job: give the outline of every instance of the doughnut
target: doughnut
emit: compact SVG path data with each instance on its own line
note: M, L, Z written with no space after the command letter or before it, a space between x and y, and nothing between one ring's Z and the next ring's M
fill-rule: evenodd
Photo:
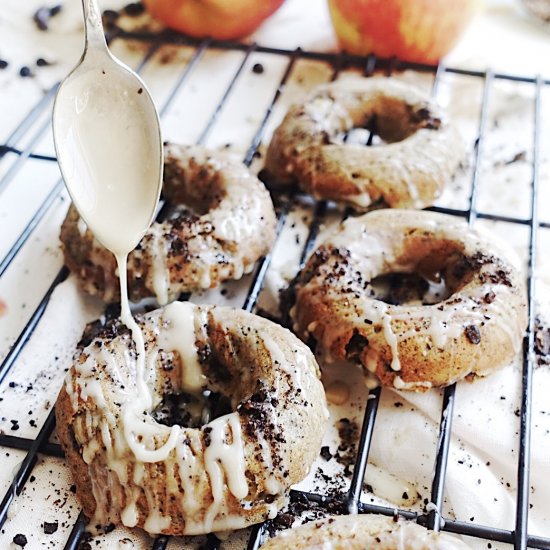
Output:
M490 236L468 228L465 222L453 216L423 211L384 209L348 219L317 248L295 280L293 305L290 310L294 330L304 341L311 341L316 353L330 361L336 359L361 365L373 383L419 391L451 384L465 377L484 376L510 362L520 349L527 322L526 294L521 276ZM423 295L420 300L403 303L386 303L376 293L376 278L390 274L417 274L432 290L432 299Z
M154 222L128 259L128 287L131 300L136 301L146 297L156 296L161 306L177 298L180 293L210 288L225 280L238 279L252 270L256 261L269 250L274 241L276 218L269 194L263 185L243 164L230 159L222 153L208 150L198 146L180 146L168 144L165 149L163 196L173 204L182 204L194 210L180 212L164 221ZM61 227L61 239L66 264L87 293L97 295L107 302L119 300L119 284L114 256L99 243L72 205Z
M374 548L378 550L467 550L469 547L459 539L451 536L430 531L414 522L373 514L343 516L332 516L291 529L282 532L262 546L262 550L279 550L291 548L295 550L314 550L328 548L332 550L362 550Z
M441 110L416 88L391 78L372 77L341 80L321 86L302 102L292 106L273 135L266 154L265 172L268 181L278 185L298 184L302 190L319 199L326 199L352 206L356 211L364 211L375 206L385 206L395 208L422 208L432 204L452 178L464 155L463 143L457 131L445 120ZM373 128L386 143L382 146L367 147L363 145L344 143L343 136L354 127Z
M56 402L57 431L76 485L77 496L92 526L112 524L141 527L151 534L193 535L242 528L274 516L287 500L287 488L304 478L318 455L328 413L317 364L309 349L285 328L245 311L213 306L198 306L184 302L176 302L137 318L145 337L146 366L144 379L136 375L135 347L128 329L118 321L105 325L81 344ZM155 415L163 400L182 393L188 397L189 426L162 424ZM209 420L209 411L200 405L200 397L210 391L226 397L229 413ZM143 380L147 380L148 403L138 401Z

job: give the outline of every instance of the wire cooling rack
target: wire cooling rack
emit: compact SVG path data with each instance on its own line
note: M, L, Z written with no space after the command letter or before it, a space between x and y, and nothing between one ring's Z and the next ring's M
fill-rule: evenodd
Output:
M550 549L550 538L531 536L527 529L529 502L529 471L532 387L535 335L535 314L534 309L535 279L532 275L536 261L537 237L540 227L549 228L550 224L539 221L538 206L541 118L541 92L550 82L539 77L535 78L506 74L406 63L392 59L281 49L257 45L208 40L196 41L169 33L152 36L146 33L126 33L119 30L115 38L150 41L150 45L137 70L143 70L160 46L170 42L193 48L192 53L160 108L161 118L185 87L189 77L205 54L213 50L242 51L243 57L198 139L202 144L212 129L226 102L235 89L252 54L263 53L276 56L287 62L281 78L243 159L243 163L250 166L263 139L267 124L297 61L307 59L331 65L334 78L342 67L359 68L368 76L378 69L389 73L406 69L432 74L434 92L443 73L452 73L480 79L483 83L478 132L474 154L469 207L464 209L434 207L429 209L464 218L471 223L477 218L506 222L527 227L529 231L527 285L529 305L529 325L523 344L523 367L517 467L516 525L504 529L441 517L452 428L456 386L446 387L443 397L430 499L434 506L425 514L398 509L400 515L433 529L513 544L519 550L528 547ZM476 202L480 181L480 169L487 127L488 97L495 80L523 82L534 88L533 120L525 122L532 126L532 174L530 196L530 215L526 217L503 216L479 211ZM346 494L328 495L292 491L291 497L326 506L337 499L350 507L356 506L360 513L377 513L394 516L396 509L360 501L381 391L377 388L371 390L367 400L350 487ZM55 157L36 153L35 148L49 128L49 119L38 123L50 107L57 88L53 86L29 112L0 148L0 162L13 155L18 156L0 178L0 193L15 179L29 158L55 162ZM0 447L24 450L26 454L0 504L0 528L8 519L8 510L12 502L25 486L40 455L63 457L60 445L49 441L56 424L52 408L35 439L0 434ZM45 311L53 291L69 274L64 266L55 276L0 365L0 384L4 381L25 348ZM63 184L60 179L46 196L0 262L0 278L13 266L14 261L63 190ZM271 259L269 254L258 263L242 307L248 311L254 311ZM323 202L317 202L301 256L302 264L313 248L327 205ZM73 550L78 548L83 538L86 520L81 512L69 533L64 548ZM280 234L295 197L282 195L275 196L278 216L277 234ZM266 524L252 527L247 549L258 549L267 536ZM152 549L159 550L166 548L170 537L158 536L153 540ZM211 548L218 548L220 543L216 537L209 536L206 544ZM26 145L20 147L24 137Z

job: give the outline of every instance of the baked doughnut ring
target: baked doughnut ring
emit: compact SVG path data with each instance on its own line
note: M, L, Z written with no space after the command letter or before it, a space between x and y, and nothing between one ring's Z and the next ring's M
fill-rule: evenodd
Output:
M276 218L269 194L261 182L242 164L230 159L226 155L196 146L167 145L165 149L165 162L163 194L171 203L186 205L199 214L182 213L163 222L154 222L134 251L128 256L128 287L131 300L137 301L145 297L156 296L160 304L168 303L181 293L210 288L225 280L238 279L252 270L255 262L270 249L274 241ZM61 229L61 236L66 264L76 275L83 289L90 294L97 295L107 302L117 301L120 296L115 257L97 241L79 217L75 208L71 207Z
M413 522L400 519L396 522L392 517L370 514L329 517L294 528L282 532L262 546L262 550L279 550L291 548L295 550L315 550L328 547L332 550L362 550L374 548L378 550L467 550L469 547L459 539L451 536L430 531L423 527Z
M467 227L464 221L451 216L423 211L392 210L386 209L347 219L311 256L295 282L295 304L290 311L296 333L306 341L311 337L316 343L316 352L360 364L384 385L392 385L396 388L423 391L433 386L446 386L467 376L484 376L509 362L520 348L527 321L526 297L520 275L489 238ZM416 273L436 285L445 284L448 296L431 305L425 302L393 305L376 298L371 284L376 277L393 273Z
M120 524L143 527L147 532L184 535L239 528L270 518L285 504L287 488L305 477L318 454L328 413L317 364L309 349L287 330L267 320L241 310L179 302L174 303L138 318L145 337L146 361L145 378L152 399L147 407L134 406L140 392L133 341L128 330L119 322L108 325L77 353L56 404L57 430L77 488L77 495L92 525ZM159 424L153 413L165 396L183 392L197 396L206 389L227 396L232 412L208 422L197 405L195 428Z
M432 204L451 179L464 155L464 146L457 131L445 121L441 110L419 91L410 86L391 78L372 77L359 79L346 79L321 86L302 102L292 106L281 124L274 133L267 151L265 171L269 180L277 184L298 183L302 189L318 199L327 199L353 206L358 211L364 211L374 204L400 208L421 208ZM344 143L342 136L354 127L375 127L377 133L387 144L383 146L369 147Z

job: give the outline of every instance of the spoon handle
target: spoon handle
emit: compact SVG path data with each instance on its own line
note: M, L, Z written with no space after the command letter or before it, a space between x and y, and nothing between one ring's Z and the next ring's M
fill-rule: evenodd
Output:
M86 36L85 53L87 53L88 48L99 49L107 49L101 15L97 0L82 0L82 3L84 15Z

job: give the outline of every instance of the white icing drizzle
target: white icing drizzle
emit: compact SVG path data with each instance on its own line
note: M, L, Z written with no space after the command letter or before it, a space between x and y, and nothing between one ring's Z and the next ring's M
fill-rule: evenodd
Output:
M199 283L202 289L208 289L211 287L212 281L210 273L210 269L209 265L206 265L203 269L199 281Z
M375 273L376 269L375 262L383 258L386 263L391 263L395 259L390 255L394 248L394 244L387 236L375 231L367 229L367 225L362 221L361 218L347 218L340 227L330 238L327 244L331 245L335 248L347 249L355 259L362 260L366 272L367 278L372 278L380 273Z
M250 235L250 226L243 223L236 217L226 217L215 224L215 233L221 238L228 241L234 241L238 242Z
M349 194L344 197L346 202L356 205L361 208L366 208L371 205L372 200L370 196L365 189L358 185L354 188L359 192L356 194Z
M153 250L157 249L157 253L151 254L151 284L157 299L159 305L164 305L168 303L169 299L170 275L166 261L167 255L167 247L168 239L164 236L162 224L155 224L150 227L149 233L153 240Z
M370 349L367 352L365 361L365 365L369 374L371 373L375 373L377 368L378 357L376 352L374 350Z
M172 451L176 446L181 429L179 426L175 425L170 428L169 437L162 446L157 449L150 449L149 446L154 443L153 438L151 433L148 438L143 438L145 442L141 444L140 440L143 436L143 428L141 431L139 421L134 408L127 407L128 415L124 414L124 432L128 445L138 460L151 463L166 460Z
M245 474L245 466L244 447L239 415L235 412L216 419L203 428L204 433L208 432L209 442L204 453L205 468L210 480L213 501L205 517L205 525L210 529L217 514L223 497L224 481L224 474L227 481L227 485L232 494L238 499L244 499L248 493L248 483Z
M147 505L149 513L143 527L148 533L155 534L159 533L168 528L171 522L171 517L162 515L156 505L156 501L154 489L151 488L148 484L144 484L142 489L147 501Z
M422 331L436 347L441 348L445 347L450 339L458 338L463 332L466 326L477 323L481 323L486 320L484 314L480 311L476 311L477 301L465 297L462 301L442 308L438 305L430 306L420 306L416 308L409 308L405 313L395 312L391 314L392 319L397 321L418 320L426 319L427 323L422 325ZM419 332L414 328L396 335L399 341L405 340L410 337L418 336Z
M156 424L152 425L144 422L141 416L143 412L152 409L152 395L146 383L145 366L145 347L143 333L131 314L128 299L126 277L120 276L121 300L121 320L131 330L136 349L136 393L135 398L124 403L122 412L124 433L128 445L138 460L145 462L157 462L166 459L176 445L181 428L176 425L171 427L168 439L160 448L152 450L146 445L159 430ZM116 254L119 273L126 273L126 267L127 255ZM145 438L145 431L150 431L152 427L153 431L149 438Z
M383 331L386 341L391 348L392 354L391 368L395 371L401 370L401 364L399 359L398 350L398 342L397 338L392 329L391 322L391 317L386 314L384 314L382 318L382 323Z
M271 503L267 505L268 513L268 519L273 519L277 516L279 509L279 508L276 503Z
M98 408L103 409L107 406L103 395L103 391L100 384L98 380L92 379L87 379L81 387L80 396L85 401L90 397L96 404Z
M296 357L296 365L294 365L288 361L276 340L266 333L262 333L262 337L263 343L267 351L269 352L272 362L277 364L277 366L289 375L292 384L296 387L303 387L303 382L301 374L301 371L304 367L303 362L307 360L304 354L296 350L295 359Z
M89 465L92 461L97 453L100 449L100 444L98 439L92 438L83 448L82 453L82 457L85 463Z
M406 550L405 527L402 523L398 523L398 526L396 531L397 537L397 546L396 550Z
M400 390L425 389L429 389L432 387L432 383L429 381L420 381L406 382L397 374L393 379L393 385L396 389Z
M182 389L191 392L198 392L205 385L206 379L198 358L198 353L195 341L195 322L194 305L187 302L173 302L164 309L164 317L169 325L158 335L158 345L161 349L177 352L180 358L180 377Z
M307 329L308 333L313 333L317 327L318 325L318 321L313 321L308 324Z
M262 461L265 467L265 480L264 480L266 492L271 495L277 495L283 493L283 487L275 475L275 469L273 463L271 446L269 444L261 431L257 431L256 434L258 445L260 445Z
M133 317L130 310L128 298L126 272L127 274L127 254L115 254L119 273L121 301L121 321L131 330L132 336L136 349L136 379L137 391L139 399L143 401L144 410L152 405L152 399L145 382L145 346L143 334L139 326Z
M186 510L188 514L186 520L189 525L196 513L201 509L201 502L196 498L194 489L193 474L196 470L196 459L191 449L188 445L183 444L176 447L176 454L179 478L183 489L183 494L180 495L181 499L182 509Z
M271 495L277 495L279 494L284 490L281 484L272 474L265 479L265 488L267 493Z
M121 514L121 520L124 525L131 528L136 526L139 520L139 516L136 504L138 499L140 495L140 488L133 488L132 492L132 496L127 503L123 510Z
M363 304L364 308L364 317L373 323L381 325L384 337L392 353L391 368L395 371L401 370L401 365L399 357L398 342L398 338L392 328L392 315L388 313L388 306L383 302L370 299L365 299Z
M234 264L233 277L236 281L237 280L241 279L244 273L244 263L239 259L240 260L235 259Z
M445 524L445 522L444 518L436 504L433 502L429 502L426 506L426 512L430 513L431 512L433 511L440 519L442 529L443 528ZM444 548L446 547L444 544L439 546L440 548Z

